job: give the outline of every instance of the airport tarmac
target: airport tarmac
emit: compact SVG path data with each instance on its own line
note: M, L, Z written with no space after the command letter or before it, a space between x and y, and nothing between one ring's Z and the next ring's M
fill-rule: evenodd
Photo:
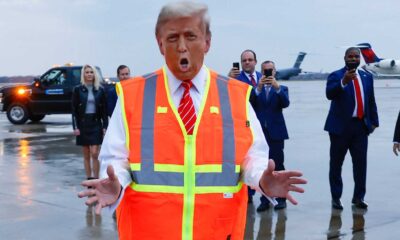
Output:
M259 214L255 210L259 203L258 197L254 198L254 204L248 205L248 216L245 239L286 239L290 240L337 239L398 239L400 232L400 195L398 184L400 180L400 157L396 157L392 151L393 131L399 110L400 96L400 80L375 80L375 92L380 122L380 126L369 138L367 186L367 193L365 199L370 205L367 211L352 208L351 203L353 188L352 168L351 159L347 155L343 168L344 191L342 199L344 211L335 211L331 209L328 177L329 155L329 136L323 129L330 103L325 96L325 81L289 81L280 83L289 87L291 105L284 111L290 139L285 142L285 165L287 169L300 169L308 180L304 194L294 194L300 204L296 206L289 204L287 209L276 211L272 209ZM4 113L0 113L0 239L117 239L116 225L110 213L103 211L103 216L96 216L92 208L85 207L83 199L76 198L77 192L81 190L80 182L85 178L82 160L81 149L75 145L75 139L72 134L71 119L70 115L48 115L42 122L35 124L13 125L9 123Z

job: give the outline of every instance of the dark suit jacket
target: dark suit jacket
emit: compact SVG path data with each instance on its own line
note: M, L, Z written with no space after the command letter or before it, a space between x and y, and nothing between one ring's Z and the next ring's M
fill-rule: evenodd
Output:
M394 132L393 142L397 142L400 143L400 111L399 113L396 124Z
M246 75L244 72L245 71L241 71L238 77L237 78L237 79L250 85L252 85L251 81ZM256 71L255 70L257 78L256 80L255 78L256 82L257 84L258 82L258 81L262 76L262 74L260 72Z
M346 70L347 69L343 68L334 72L333 72L328 76L326 88L326 95L329 100L331 100L331 103L324 129L330 133L341 135L344 131L345 128L351 120L355 107L355 95L353 82L348 83L344 88L341 86L341 82ZM379 123L376 102L375 103L374 91L373 78L371 74L361 70L358 70L358 74L360 75L363 87L364 99L364 122L370 134L373 130L372 125L378 127Z
M282 111L284 108L288 107L290 103L289 98L288 89L286 86L280 85L280 89L279 93L271 86L267 99L266 94L266 90L264 87L261 92L257 97L254 88L251 94L250 101L263 128L267 129L267 130L272 140L281 140L288 139L288 133Z
M115 85L110 85L106 90L107 108L107 114L110 118L114 110L116 103L118 99L117 92L116 94L116 89Z

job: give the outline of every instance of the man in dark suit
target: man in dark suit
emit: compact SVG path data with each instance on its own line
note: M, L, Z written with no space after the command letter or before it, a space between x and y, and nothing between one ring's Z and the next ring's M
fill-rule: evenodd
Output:
M258 82L257 86L253 91L250 98L251 103L261 124L263 132L269 147L269 158L275 161L277 171L285 170L284 163L284 140L289 138L282 110L290 105L289 99L288 87L279 84L275 77L276 71L274 61L266 61L262 63L261 67L263 75ZM267 210L270 205L269 200L263 196L261 198L261 202L256 211L261 212ZM286 208L286 198L277 198L278 203L275 207L276 210Z
M243 70L241 72L239 68L237 68L233 67L228 74L229 77L234 78L253 86L254 88L256 87L259 80L262 76L261 72L255 71L255 67L257 63L256 53L252 50L248 49L244 50L241 54L241 65ZM252 198L255 193L255 190L248 188L248 202L252 204Z
M244 51L243 51L241 55L241 65L243 70L241 71L237 68L233 67L230 71L228 75L230 76L228 77L234 78L253 86L254 87L256 87L259 80L262 76L261 72L255 71L255 67L257 63L256 53L252 50L248 49Z
M400 111L399 113L396 124L394 133L393 142L393 151L396 156L398 156L398 152L400 152Z
M114 110L118 97L116 92L115 85L111 86L113 87L108 87L107 90L107 114L110 118ZM117 76L120 82L126 80L130 78L130 70L128 66L124 65L120 65L117 69Z
M330 140L331 144L330 149L330 166L329 177L332 200L332 207L336 209L344 209L340 200L342 193L343 185L341 175L342 166L348 149L352 157L353 169L353 174L355 185L352 202L356 207L365 209L369 206L364 200L366 189L367 156L368 136L379 124L377 109L374 94L373 78L371 74L362 70L357 68L360 63L360 49L352 47L346 50L344 60L347 66L332 73L328 76L326 88L326 96L331 102L330 108L324 129L329 132Z

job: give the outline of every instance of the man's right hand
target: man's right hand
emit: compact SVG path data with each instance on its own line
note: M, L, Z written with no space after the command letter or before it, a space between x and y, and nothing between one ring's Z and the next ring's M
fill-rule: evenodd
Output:
M230 78L234 78L236 79L239 75L240 74L240 70L237 68L231 68L231 69L228 74L228 75Z
M346 71L342 81L343 85L347 85L350 82L357 77L356 70L357 69L351 69L353 70L348 70Z
M109 206L115 203L120 195L122 188L117 176L115 175L113 167L110 164L107 168L107 172L108 178L102 179L87 180L82 182L82 186L87 187L92 187L78 193L78 198L88 197L85 203L86 205L90 205L97 202L95 210L96 214L100 214L102 208Z

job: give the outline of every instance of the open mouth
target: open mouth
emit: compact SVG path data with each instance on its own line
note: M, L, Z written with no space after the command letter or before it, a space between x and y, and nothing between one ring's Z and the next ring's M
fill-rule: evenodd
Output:
M182 71L187 71L189 67L189 62L187 58L182 58L180 61L180 67Z

